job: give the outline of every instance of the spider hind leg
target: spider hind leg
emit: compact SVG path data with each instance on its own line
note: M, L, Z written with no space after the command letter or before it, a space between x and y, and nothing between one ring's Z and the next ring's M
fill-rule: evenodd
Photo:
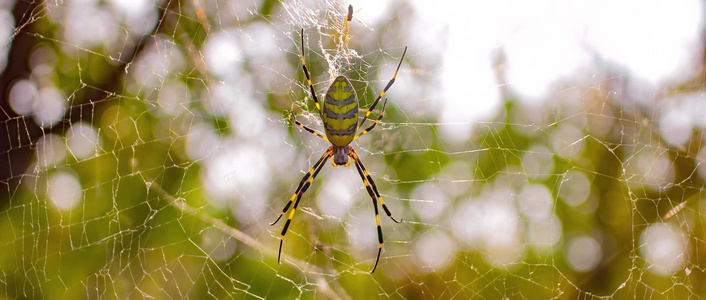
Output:
M294 214L298 207L303 195L311 185L316 177L323 167L325 163L332 155L331 148L328 148L317 162L302 179L296 191L295 191L279 217L274 222L270 224L271 226L277 223L289 208L292 203L295 203L282 230L280 238L280 243L278 255L278 263L281 263L281 252L284 238L292 221Z
M382 232L377 203L379 201L388 217L390 217L395 223L400 223L404 220L400 219L399 221L394 218L385 204L377 189L377 188L372 178L364 166L354 149L351 147L349 156L353 161L360 176L368 193L371 198L373 203L377 227L377 233L379 244L378 254L373 268L370 273L373 273L377 267L380 257L383 245L383 234Z

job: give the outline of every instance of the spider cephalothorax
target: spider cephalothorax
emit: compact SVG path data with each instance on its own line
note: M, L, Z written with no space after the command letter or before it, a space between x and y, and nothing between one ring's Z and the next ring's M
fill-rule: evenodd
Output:
M297 125L311 133L331 143L329 147L299 183L298 187L284 208L281 214L271 225L276 224L294 202L293 207L281 233L278 260L280 262L283 240L303 194L309 188L313 181L328 159L333 157L333 166L343 165L348 167L352 160L373 202L376 217L379 248L375 264L371 272L375 271L379 260L383 244L383 239L377 203L379 200L388 217L397 223L402 222L394 219L379 193L375 184L355 151L349 143L372 130L380 121L384 115L387 99L385 99L380 115L369 127L356 135L361 125L365 122L381 99L394 82L406 52L406 47L393 77L367 111L362 122L358 122L358 98L356 92L347 77L341 75L336 77L327 91L322 107L320 105L305 62L304 49L303 28L301 33L302 53L302 66L312 98L320 112L324 126L325 136L318 132L304 125L297 120L293 113L290 113Z
M336 165L341 165L348 166L349 164L349 152L350 146L340 147L334 147L336 146L332 147L333 151L333 163Z

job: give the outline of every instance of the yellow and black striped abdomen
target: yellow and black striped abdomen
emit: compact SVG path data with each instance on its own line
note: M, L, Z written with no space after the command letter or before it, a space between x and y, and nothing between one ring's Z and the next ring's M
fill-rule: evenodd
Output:
M337 76L334 81L327 91L321 112L325 130L327 137L332 144L338 147L343 147L351 143L355 135L358 123L358 101L356 92L347 77L343 76Z

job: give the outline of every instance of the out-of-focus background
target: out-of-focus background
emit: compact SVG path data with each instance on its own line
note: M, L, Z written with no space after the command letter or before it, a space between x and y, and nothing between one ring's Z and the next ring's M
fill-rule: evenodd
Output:
M706 296L706 149L703 145L706 116L703 1L583 1L437 1L110 0L0 1L0 197L0 298L109 298L396 299L603 298L676 299ZM320 100L334 76L347 75L357 89L362 109L367 109L392 76L406 45L408 49L388 98L386 116L375 130L353 143L394 216L405 220L399 225L382 216L385 244L378 269L370 275L378 247L372 203L355 168L332 168L328 162L302 200L284 244L282 265L276 263L282 222L271 227L303 176L329 145L292 124L287 114L292 110L303 123L323 132L323 125L307 89L299 55L303 49ZM348 4L354 5L353 20L344 27Z

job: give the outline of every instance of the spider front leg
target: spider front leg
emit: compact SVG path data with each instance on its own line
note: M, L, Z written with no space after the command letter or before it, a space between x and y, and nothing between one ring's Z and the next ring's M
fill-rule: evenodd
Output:
M302 60L302 67L305 75L307 79L307 83L316 106L319 111L320 112L321 112L321 108L314 88L306 65L305 63L304 46L304 40L303 36L304 32L304 30L302 27L301 34L301 42L302 52L301 56Z
M379 101L393 84L394 83L402 62L406 53L407 48L406 45L402 56L402 57L399 62L398 66L392 78L381 93L374 101L366 113L363 120L360 124L362 124L365 122L372 112L374 108L375 108Z
M374 267L370 273L374 272L378 264L383 245L383 237L377 204L377 200L379 200L388 217L390 217L395 223L400 223L404 220L397 221L391 214L380 195L374 182L365 168L358 156L351 146L349 154L354 163L363 182L372 200L376 219L378 240L379 240L379 249Z
M307 173L301 180L297 189L294 193L278 218L274 222L270 224L272 226L276 224L287 211L293 202L295 203L291 211L281 233L279 250L278 255L278 263L281 263L281 253L284 237L293 218L293 216L303 195L311 185L313 181L325 164L325 163L332 155L332 149L330 146L317 162ZM294 201L295 197L297 202Z

